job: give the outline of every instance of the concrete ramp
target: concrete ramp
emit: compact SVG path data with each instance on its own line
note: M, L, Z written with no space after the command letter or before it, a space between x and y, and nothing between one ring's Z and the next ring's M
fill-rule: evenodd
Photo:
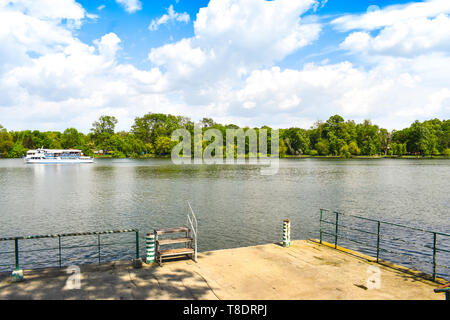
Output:
M351 251L345 252L336 250L312 241L292 241L290 249L274 244L207 252L198 254L198 264L191 260L168 261L163 267L146 265L141 269L132 269L130 262L118 262L92 266L81 266L81 289L70 290L65 286L69 276L64 269L52 269L25 272L26 281L19 283L11 283L9 274L0 274L0 299L234 299L238 300L255 299L291 299L298 300L317 299L321 300L358 299L393 299L397 300L428 299L444 300L444 296L433 292L440 284L425 280L413 273L407 273L404 269L376 264L367 257Z

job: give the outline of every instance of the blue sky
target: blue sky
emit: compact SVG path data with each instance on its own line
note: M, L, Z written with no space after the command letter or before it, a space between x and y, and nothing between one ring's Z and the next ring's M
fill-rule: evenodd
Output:
M179 1L163 0L140 0L142 9L132 13L125 12L124 8L114 0L105 1L99 0L84 0L79 2L90 13L98 15L99 18L84 24L77 33L82 41L89 43L105 34L112 32L116 33L122 41L123 50L120 57L121 61L131 63L138 67L150 67L150 62L147 58L149 49L186 38L194 35L193 22L200 8L207 7L209 0L184 0ZM348 0L328 0L325 5L309 12L313 15L317 15L319 19L329 21L344 14L355 13L365 13L370 6L377 6L381 8L391 5L396 5L412 2L407 0L360 0L356 1ZM332 28L328 28L327 32L312 46L288 56L280 65L286 67L297 66L302 63L316 61L324 57L334 58L334 55L326 55L327 48L338 46L341 41L345 39L345 34L334 32ZM151 21L167 13L167 9L172 5L175 11L189 14L191 23L170 23L153 32L149 32L148 27ZM321 51L326 52L316 57Z
M204 117L211 117L223 123L233 123L246 126L308 127L335 114L359 121L368 119L389 129L401 129L417 119L448 118L450 111L450 1L442 0L409 1L401 0L271 0L159 0L42 0L38 2L22 0L0 0L0 124L9 129L63 130L68 127L75 127L87 132L92 124L100 115L109 114L119 118L119 129L129 130L134 118L149 112L161 112L188 116L197 121Z

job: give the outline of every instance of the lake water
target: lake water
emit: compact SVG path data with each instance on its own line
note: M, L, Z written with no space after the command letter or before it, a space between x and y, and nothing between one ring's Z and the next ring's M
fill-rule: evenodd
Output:
M203 251L255 245L280 241L282 237L282 220L288 218L292 220L291 239L319 238L319 223L320 207L342 212L446 233L450 233L450 160L401 160L391 159L349 160L290 159L281 160L278 175L262 176L258 166L175 166L168 160L98 160L93 165L25 165L22 160L0 160L0 237L137 228L142 235L156 228L184 225L186 218L186 200L190 201L199 221L199 250ZM401 247L408 256L395 257L389 252L382 252L382 257L430 272L431 266L422 264L417 252L427 251L427 260L432 254L432 235L385 229L384 233L405 238L398 243L386 240L386 247ZM450 266L449 254L444 252L438 254L438 263ZM440 237L437 241L444 248L450 249L450 240ZM371 249L353 244L354 248L373 254ZM450 275L449 269L441 268L438 273L446 276Z

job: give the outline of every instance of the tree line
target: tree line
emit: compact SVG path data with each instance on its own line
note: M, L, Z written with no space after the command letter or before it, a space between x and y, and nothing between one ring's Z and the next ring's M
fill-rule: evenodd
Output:
M340 115L334 115L326 121L317 121L310 129L292 128L279 130L279 152L281 156L337 156L347 158L354 156L368 156L439 155L450 156L450 120L434 119L422 122L415 121L408 129L389 131L374 124L368 119L358 124L351 120L345 121ZM64 132L54 131L43 132L35 130L9 131L0 125L0 158L19 158L24 156L29 149L43 148L52 149L80 149L86 155L102 154L110 157L119 158L129 157L140 158L165 156L170 155L172 149L177 142L171 140L172 131L185 128L194 135L194 122L187 117L156 113L149 113L141 117L136 118L129 132L125 131L116 132L117 119L113 116L102 116L93 123L89 133L85 134L74 128L68 128ZM226 125L220 124L209 118L203 118L200 124L203 130L213 128L219 130L225 138L227 129L240 129L238 125L230 124ZM265 126L260 129L266 129L270 140L270 127ZM203 141L203 147L207 146L209 142ZM257 132L260 128L254 128Z

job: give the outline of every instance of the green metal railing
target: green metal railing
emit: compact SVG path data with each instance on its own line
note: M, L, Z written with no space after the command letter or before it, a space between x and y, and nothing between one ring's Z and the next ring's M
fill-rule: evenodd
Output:
M433 244L429 246L427 245L420 246L423 248L423 252L416 252L416 254L420 254L426 258L431 257L431 261L424 261L432 266L432 277L434 282L437 277L437 268L441 267L450 270L450 250L446 249L438 245L438 238L443 239L450 240L450 234L426 230L385 221L377 220L354 215L345 214L335 211L324 209L320 209L320 243L322 244L324 235L331 236L334 240L334 246L337 250L339 239L342 239L370 248L375 252L376 262L380 263L381 258L380 256L382 252L393 254L411 256L407 253L382 247L381 242L384 239L392 242L399 241L406 245L412 243L411 236L402 238L397 232L395 237L382 232L384 226L399 228L410 231L417 231L425 234ZM352 226L342 223L342 217L354 219L364 222L366 225L371 224L372 230ZM361 234L374 238L375 244L361 241L359 237L354 235L350 237L343 235L342 228L350 232L356 231ZM440 252L448 255L444 261L446 265L438 264L437 255ZM324 231L324 224L331 225L334 232ZM327 220L325 215L332 215L332 220Z
M129 245L134 244L136 258L139 258L139 230L135 229L130 229L126 230L117 230L98 232L69 233L65 234L37 235L16 237L0 238L0 242L12 242L13 251L4 251L0 252L0 256L7 254L14 256L14 261L7 264L0 264L0 267L14 267L15 270L19 270L21 266L28 265L34 266L39 265L48 265L54 263L61 268L63 265L63 250L78 249L97 248L97 256L96 261L101 264L102 260L102 248L119 245ZM51 261L47 260L43 261L36 261L25 263L21 261L20 256L23 253L49 252L50 251L56 251L58 257L57 261ZM62 245L62 239L70 237L82 237L85 236L96 236L96 244L85 244L65 246ZM58 246L40 248L36 249L21 249L27 246L27 241L42 239L58 239ZM135 233L135 238L133 241L119 242L109 242L103 243L101 237L105 235L123 234L124 233Z

